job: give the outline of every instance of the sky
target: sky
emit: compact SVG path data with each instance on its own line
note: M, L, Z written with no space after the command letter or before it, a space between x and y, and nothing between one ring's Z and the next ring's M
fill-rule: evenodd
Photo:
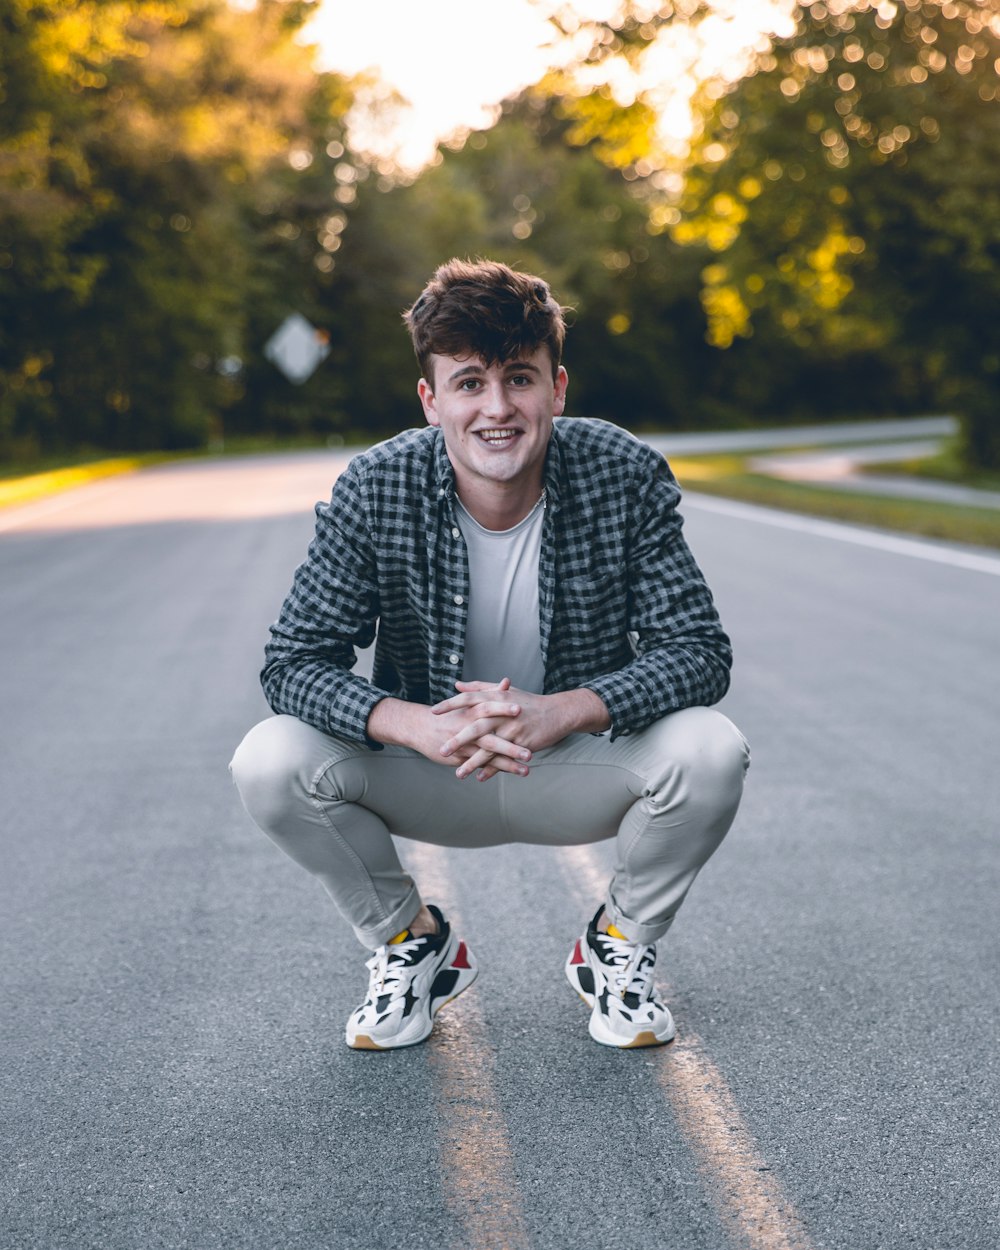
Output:
M482 128L493 120L492 105L542 76L551 56L543 49L551 31L539 7L528 0L417 0L322 0L319 13L306 29L305 36L319 45L321 68L352 74L370 70L410 101L413 107L393 129L392 137L380 143L379 136L367 136L371 145L388 153L398 145L397 154L405 165L418 166L432 154L435 142L460 128Z
M305 29L305 37L318 45L320 67L352 75L368 71L408 100L411 107L401 111L378 106L356 122L355 140L361 146L415 170L429 159L437 141L462 128L480 128L491 124L498 101L537 80L559 55L551 44L552 28L544 19L549 0L418 0L321 0L318 14ZM700 45L674 31L648 58L648 83L659 92L661 115L666 133L681 141L690 123L685 101L693 84L689 66L738 72L742 51L766 29L775 27L789 0L715 0L715 11ZM567 6L583 16L606 17L616 6L613 0L575 0Z

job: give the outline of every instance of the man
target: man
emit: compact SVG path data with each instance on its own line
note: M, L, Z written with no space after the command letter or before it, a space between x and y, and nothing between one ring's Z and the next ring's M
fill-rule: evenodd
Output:
M346 1024L349 1047L384 1050L424 1041L439 1007L473 983L476 961L436 906L425 903L397 858L392 835L454 847L519 842L567 845L616 838L617 862L606 897L569 956L565 974L590 1008L589 1032L598 1043L625 1048L664 1044L675 1035L670 1011L653 990L654 943L666 932L697 873L725 836L738 806L749 752L736 727L710 707L728 688L731 651L707 586L682 537L678 489L664 459L629 434L603 421L563 418L568 378L561 364L564 314L542 280L496 263L452 261L441 267L405 316L422 374L417 390L428 427L404 432L353 459L318 512L316 535L272 632L261 682L276 716L253 729L236 752L232 772L251 817L284 851L318 877L371 955L368 994ZM376 642L372 680L353 674L357 650Z

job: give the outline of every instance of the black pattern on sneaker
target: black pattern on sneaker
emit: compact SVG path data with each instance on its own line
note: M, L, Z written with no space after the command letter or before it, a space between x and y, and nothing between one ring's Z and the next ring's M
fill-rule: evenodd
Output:
M367 998L349 1017L346 1030L346 1043L355 1049L384 1050L417 1044L429 1037L437 1011L474 982L478 971L475 960L464 941L458 939L439 909L433 905L428 908L438 922L438 934L412 937L407 930L403 940L378 947L366 964L370 974Z
M675 1036L675 1028L669 1009L655 996L653 982L656 953L655 945L632 942L598 931L597 924L604 907L598 909L586 932L577 940L565 965L566 975L571 985L591 1009L589 1031L592 1038L602 1044L623 1048L634 1048L665 1044Z

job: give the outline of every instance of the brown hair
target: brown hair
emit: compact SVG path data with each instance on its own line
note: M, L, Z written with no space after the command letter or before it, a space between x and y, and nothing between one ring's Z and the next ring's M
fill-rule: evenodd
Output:
M554 378L561 361L565 331L564 310L552 297L547 283L533 275L516 271L501 263L486 260L468 261L453 259L439 267L414 304L403 314L423 376L431 383L431 354L459 357L476 354L488 366L533 353L544 344L549 350Z

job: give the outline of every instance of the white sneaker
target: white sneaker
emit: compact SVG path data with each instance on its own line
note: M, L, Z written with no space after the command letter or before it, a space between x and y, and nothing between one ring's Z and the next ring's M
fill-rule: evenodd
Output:
M370 975L367 998L349 1017L346 1029L346 1044L355 1049L382 1050L415 1045L429 1037L437 1011L473 983L478 973L477 965L465 942L457 939L438 907L429 906L439 925L438 934L413 938L406 930L402 939L378 948L367 962Z
M669 1009L654 994L652 975L656 957L655 946L631 942L615 934L599 932L596 926L604 907L598 910L587 930L576 942L565 965L565 971L570 983L591 1010L589 1033L594 1040L602 1044L622 1048L636 1048L665 1044L675 1037L675 1026Z

